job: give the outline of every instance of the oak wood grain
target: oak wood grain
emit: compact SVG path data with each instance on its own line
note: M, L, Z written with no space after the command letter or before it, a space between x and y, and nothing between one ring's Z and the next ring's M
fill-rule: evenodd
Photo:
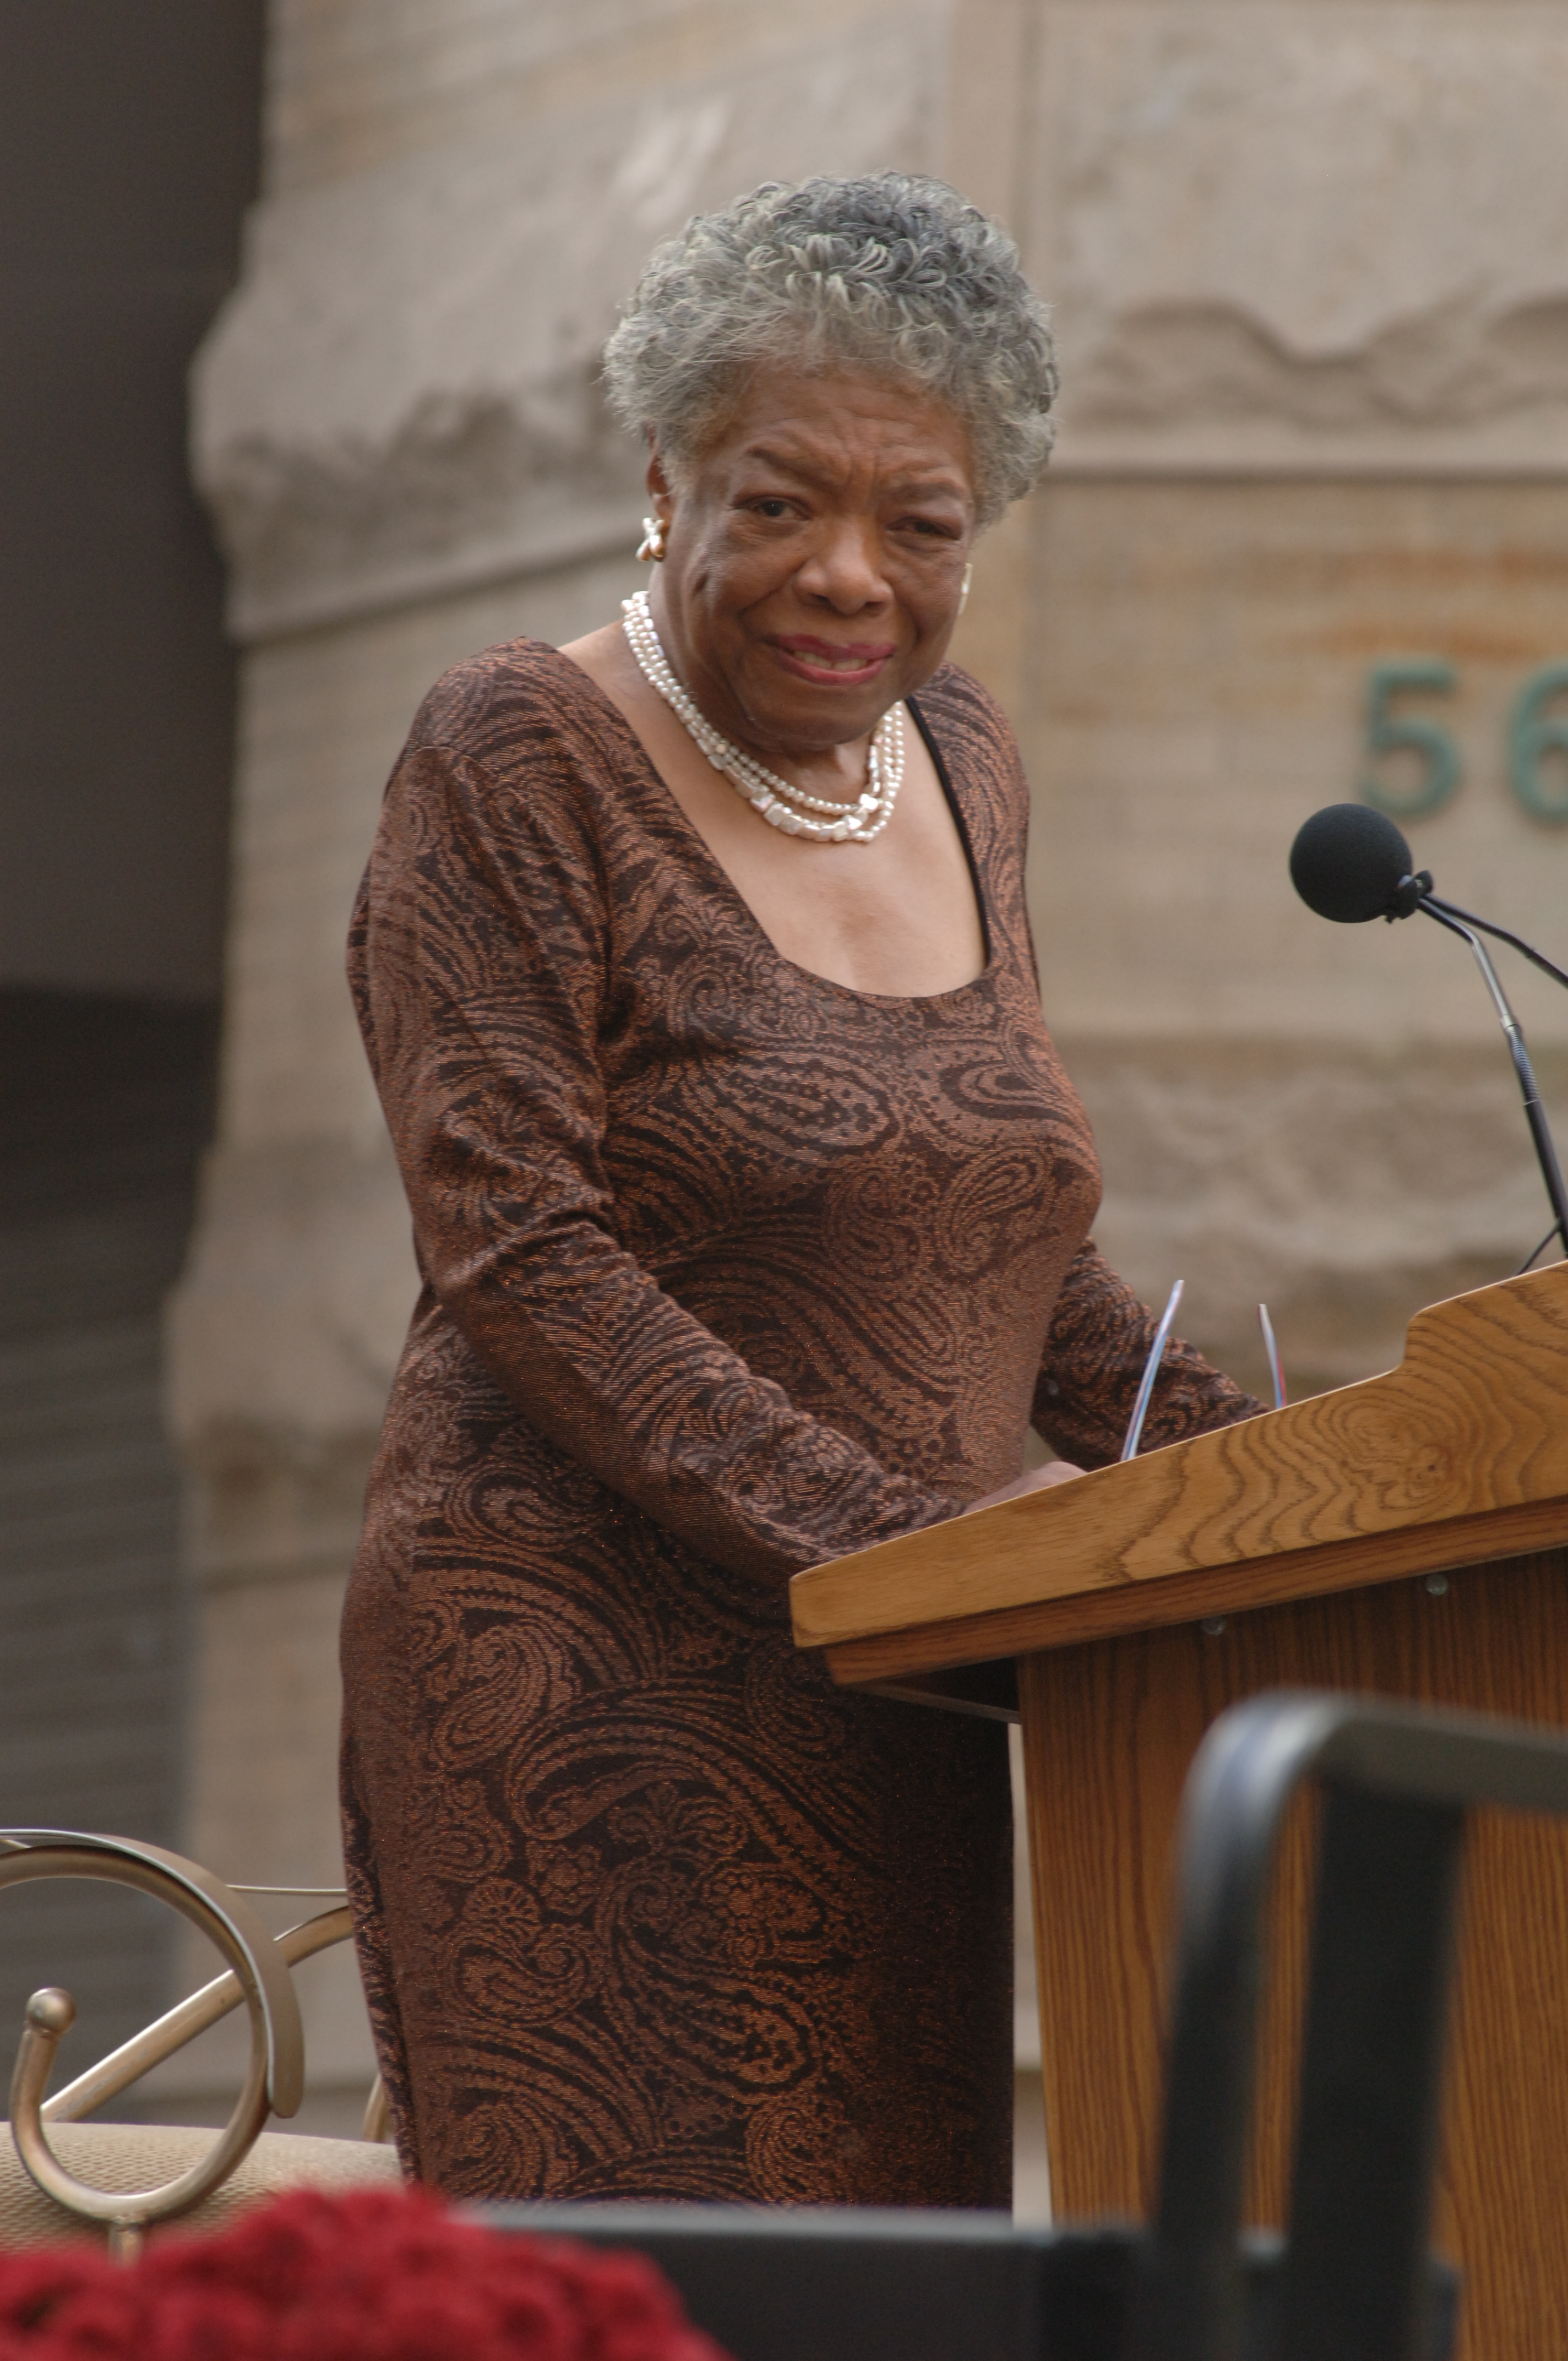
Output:
M1568 1543L1567 1496L1524 1506L1268 1558L1202 1573L1047 1599L982 1616L964 1616L826 1648L825 1662L838 1685L893 1686L903 1677L943 1673L1127 1631L1199 1620L1301 1597L1323 1596Z
M1054 2202L1062 2217L1141 2214L1148 2200L1157 2135L1160 2025L1166 2011L1173 1837L1182 1780L1205 1727L1225 1706L1274 1684L1319 1686L1443 1702L1568 1727L1568 1552L1559 1551L1459 1573L1442 1598L1414 1581L1236 1615L1217 1638L1185 1624L1033 1654L1019 1665L1034 1872L1044 2064ZM1437 2240L1466 2273L1463 2361L1540 2361L1568 2349L1568 1827L1485 1813L1471 1822ZM1308 1815L1288 1835L1275 1898L1277 1971L1266 2016L1251 2218L1284 2220L1295 2047L1303 1993Z
M1203 1591L1194 1578L1249 1568L1254 1598L1267 1597L1262 1567L1293 1556L1274 1594L1370 1582L1379 1553L1365 1546L1398 1536L1398 1572L1568 1536L1568 1263L1431 1306L1410 1323L1401 1366L1384 1376L806 1571L791 1583L796 1643L827 1647L963 1621L959 1654L928 1652L885 1669L922 1669L1047 1643L1033 1634L1008 1639L999 1620L978 1646L978 1621L1074 1600L1074 1614L1143 1624L1161 1613L1159 1593L1177 1619L1223 1610L1241 1595ZM1537 1510L1535 1528L1513 1535L1504 1511ZM1494 1519L1469 1537L1455 1530L1468 1520ZM1065 1603L1060 1634L1073 1631Z

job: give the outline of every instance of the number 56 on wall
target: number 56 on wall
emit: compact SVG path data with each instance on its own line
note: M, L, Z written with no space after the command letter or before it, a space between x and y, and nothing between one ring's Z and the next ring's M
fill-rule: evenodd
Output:
M1463 780L1464 765L1458 743L1442 722L1408 709L1412 697L1451 694L1457 686L1456 668L1445 659L1431 657L1386 662L1371 668L1365 689L1366 742L1370 761L1358 785L1362 798L1390 816L1406 818L1435 814L1451 800ZM1519 803L1535 820L1568 826L1568 662L1557 662L1536 672L1519 689L1508 723L1506 750L1508 784ZM1383 757L1402 756L1415 760L1417 784L1398 789L1387 785L1372 765Z

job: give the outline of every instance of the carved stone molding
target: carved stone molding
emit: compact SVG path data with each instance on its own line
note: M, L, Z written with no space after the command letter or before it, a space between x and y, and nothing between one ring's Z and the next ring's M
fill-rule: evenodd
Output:
M243 282L205 344L195 371L194 467L231 564L231 624L241 640L258 640L603 555L637 536L642 456L609 422L596 381L601 346L652 246L689 214L766 177L933 164L946 0L844 0L835 11L808 6L799 26L764 11L665 10L633 40L643 76L633 80L587 38L575 76L555 58L551 107L529 106L528 77L516 81L514 123L489 106L436 137L421 117L407 147L303 185L281 163L255 220Z
M598 349L653 238L762 175L942 163L944 93L984 90L998 153L1017 158L1013 216L1037 282L1055 301L1064 358L1061 472L1557 475L1568 472L1568 24L1555 0L1043 0L1005 9L1014 62L991 78L964 40L1000 39L992 9L847 0L827 38L820 9L798 36L762 12L719 12L696 44L674 8L637 49L637 76L554 57L549 107L532 105L529 75L514 77L459 140L427 122L316 178L280 168L255 224L246 280L207 343L196 374L195 467L232 562L234 629L254 640L604 554L636 528L639 458L609 427L595 383Z
M384 441L349 431L316 443L288 444L259 432L234 437L204 470L203 489L219 520L232 571L230 626L242 641L264 639L614 552L632 544L640 511L640 457L607 420L587 366L563 385L516 391L426 392Z
M1063 471L1564 474L1568 459L1568 17L1532 0L1295 0L1255 9L1218 0L1106 0L1093 7L1053 0L1041 11L1025 238L1036 279L1055 295L1066 386L1058 464Z
M1114 318L1073 375L1059 459L1062 469L1353 471L1383 474L1568 472L1568 293L1488 313L1461 298L1384 324L1351 349L1304 351L1290 345L1269 323L1232 303L1146 303Z

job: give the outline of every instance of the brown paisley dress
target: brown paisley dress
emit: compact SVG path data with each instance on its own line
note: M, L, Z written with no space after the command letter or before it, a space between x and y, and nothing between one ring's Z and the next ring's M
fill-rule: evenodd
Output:
M1003 1732L992 1725L834 1690L817 1660L792 1649L786 1581L804 1565L940 1519L1018 1473L1031 1418L1061 1452L1093 1465L1114 1455L1152 1332L1148 1314L1087 1241L1100 1180L1087 1123L1044 1028L1023 896L1026 790L1009 729L976 683L949 666L920 695L918 717L969 846L989 955L977 981L928 999L879 998L823 980L777 954L614 708L567 657L520 641L456 666L426 700L394 774L354 924L350 968L366 1040L409 1193L422 1283L375 1466L344 1625L345 1833L361 1962L404 2163L452 2194L1007 2206L1011 2167L1010 1824ZM1147 1428L1152 1445L1258 1407L1183 1346L1169 1356Z

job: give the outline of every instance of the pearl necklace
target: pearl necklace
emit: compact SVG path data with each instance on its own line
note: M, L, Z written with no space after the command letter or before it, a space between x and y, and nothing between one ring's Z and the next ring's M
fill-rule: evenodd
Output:
M681 686L666 658L643 591L623 601L624 628L630 649L644 676L673 709L705 756L770 825L786 833L825 842L871 843L889 823L902 782L905 758L902 708L894 705L878 724L870 744L866 789L856 799L834 801L810 796L740 750L710 725Z

